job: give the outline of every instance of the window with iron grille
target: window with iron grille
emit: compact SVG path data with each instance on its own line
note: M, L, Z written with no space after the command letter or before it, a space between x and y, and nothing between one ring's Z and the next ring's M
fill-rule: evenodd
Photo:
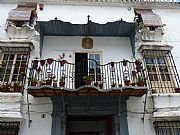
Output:
M21 123L18 122L0 122L0 135L18 135L19 128L19 124Z
M180 135L180 121L175 121L177 122L156 122L154 123L156 134L157 135Z
M20 85L23 85L25 81L27 67L29 56L30 49L26 47L22 48L14 47L15 48L9 47L10 48L6 47L0 49L2 49L2 52L0 62L0 78L1 82L5 83L6 84L11 84L13 82L18 82L22 84Z
M147 74L148 81L147 83L149 87L153 89L158 93L170 93L175 91L175 88L179 86L179 79L178 75L173 58L170 51L160 50L143 50L142 53L144 58Z

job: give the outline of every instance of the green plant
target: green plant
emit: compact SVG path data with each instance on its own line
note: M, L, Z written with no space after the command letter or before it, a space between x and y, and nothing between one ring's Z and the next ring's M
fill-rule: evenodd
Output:
M103 85L103 84L102 80L100 83L99 81L99 88L102 89Z
M83 75L83 80L92 80L91 77L92 76L85 75L84 77Z
M64 76L64 75L60 77L59 81L61 82L65 82L66 76Z

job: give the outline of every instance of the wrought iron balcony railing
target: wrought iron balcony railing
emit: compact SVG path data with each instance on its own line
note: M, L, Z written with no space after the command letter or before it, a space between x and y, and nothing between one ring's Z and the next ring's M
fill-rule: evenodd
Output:
M99 65L95 60L91 59L84 59L75 64L69 63L64 60L62 61L57 61L51 58L44 60L32 60L32 67L30 70L28 92L34 96L51 96L55 95L63 90L70 93L77 92L81 90L95 90L101 94L107 92L114 90L116 90L122 93L126 93L126 95L130 95L139 96L144 94L147 90L143 70L142 64L139 62L130 62L125 60L118 62L111 62L107 64L103 65ZM125 89L129 89L129 91L125 91ZM132 92L137 91L134 93Z

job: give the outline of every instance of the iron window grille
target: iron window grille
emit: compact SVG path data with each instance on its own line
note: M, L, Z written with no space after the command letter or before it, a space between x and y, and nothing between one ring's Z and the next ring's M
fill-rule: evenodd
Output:
M19 128L19 124L21 123L18 122L0 122L0 135L18 135Z
M162 121L164 122L156 122L154 123L156 134L157 135L180 135L180 121L168 122L170 121L166 122Z
M175 92L175 88L179 87L179 78L174 61L172 55L170 51L162 50L143 50L142 54L144 59L146 73L147 79L147 83L149 88L154 90L158 93L171 93Z
M24 82L25 83L27 68L29 57L30 49L26 47L2 47L2 54L0 56L0 81L7 85L13 84L11 83L14 82L18 82L23 86Z

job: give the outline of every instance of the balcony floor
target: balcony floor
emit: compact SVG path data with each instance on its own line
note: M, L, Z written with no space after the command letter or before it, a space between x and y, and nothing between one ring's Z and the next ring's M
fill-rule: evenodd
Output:
M46 97L57 96L61 96L63 93L63 96L98 96L108 96L119 95L134 96L142 96L147 93L147 87L140 87L128 86L117 88L113 88L102 90L104 89L100 89L97 87L89 85L85 85L80 87L77 89L69 89L57 87L54 87L46 85L44 86L38 86L40 87L30 86L28 88L28 93L35 97Z

